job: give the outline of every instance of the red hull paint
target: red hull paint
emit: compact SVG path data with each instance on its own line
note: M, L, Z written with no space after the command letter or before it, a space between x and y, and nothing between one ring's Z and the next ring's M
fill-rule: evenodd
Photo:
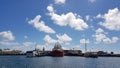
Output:
M52 56L61 57L65 56L64 55L64 51L55 50L53 51L52 52Z

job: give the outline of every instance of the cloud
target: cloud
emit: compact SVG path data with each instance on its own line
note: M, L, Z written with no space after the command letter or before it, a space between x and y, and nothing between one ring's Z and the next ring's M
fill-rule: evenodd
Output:
M15 46L19 45L19 43L11 41L0 41L0 45L11 46Z
M76 30L80 30L78 31L83 30L87 28L88 28L88 26L84 21L84 20L80 18L80 16L71 12L69 12L66 14L62 14L60 15L55 13L55 11L52 5L49 5L47 8L47 9L49 12L49 16L51 16L51 20L53 20L55 24L59 25L60 26L69 26L74 29Z
M54 0L55 4L65 4L66 0Z
M81 39L80 42L81 44L90 43L89 39Z
M26 35L23 37L26 39L29 37Z
M108 43L115 43L120 39L117 37L112 37L111 39L109 38L105 38L104 37L103 42Z
M100 28L99 28L95 31L97 35L98 34L104 33L106 34L108 33L104 32L104 30Z
M73 41L71 40L73 39L66 34L60 35L56 34L57 39L54 39L48 35L44 35L46 36L42 39L47 43L50 44L55 44L57 42L62 43L66 43L64 44L69 45L69 42Z
M72 38L67 35L68 34L65 34L61 35L56 35L56 36L59 40L64 42L68 42L72 41Z
M96 0L87 0L92 3L96 2Z
M46 43L50 44L54 44L58 41L57 40L53 39L48 35L45 35L44 39L43 39Z
M53 46L51 46L51 44L49 44L45 45L47 44L43 45L39 44L35 47L38 48L36 49L43 50L43 48L46 50L52 50ZM52 45L53 45L54 44L52 44Z
M39 44L35 47L38 49L42 50L44 48L42 47L47 48L45 45L39 45Z
M4 39L2 40L7 40L11 41L15 39L15 38L12 32L10 31L2 31L4 32L0 32L0 38Z
M103 42L108 44L109 43L115 43L120 39L117 37L112 37L111 39L105 35L108 33L104 32L104 30L100 28L99 27L96 31L95 30L96 34L92 36L95 37L96 43L100 43Z
M34 47L35 43L31 42L24 42L23 45L25 46L29 46L33 45Z
M112 42L115 43L120 39L117 37L112 37Z
M100 18L104 19L104 21L99 23L101 25L110 30L113 30L120 31L120 12L118 8L113 8L115 9L109 9L107 14L106 12L104 15L99 14L95 17Z
M90 16L88 14L86 17L87 22L89 19L90 21Z
M34 19L29 21L28 23L32 25L33 25L33 28L34 26L37 30L42 31L46 33L55 33L55 31L51 28L50 27L45 25L45 22L41 20L40 22L41 16L39 15L37 15Z
M29 46L22 45L18 46L15 46L10 49L18 50L22 50L23 52L30 51L34 50L35 48L35 46Z
M63 46L62 48L65 50L80 50L80 45L75 45L71 46L67 47L69 46Z
M16 46L11 47L11 49L18 50L22 50L24 52L34 50L36 46L36 42L32 42L29 41L25 42L24 42Z
M14 42L15 38L15 37L12 32L8 30L9 31L4 31L0 32L0 45L11 46L16 46L20 44L18 42Z
M48 6L47 5L47 10L52 13L53 11L54 13L54 9L52 4Z
M86 17L86 21L93 21L93 19L89 16L91 15L86 15L85 19Z

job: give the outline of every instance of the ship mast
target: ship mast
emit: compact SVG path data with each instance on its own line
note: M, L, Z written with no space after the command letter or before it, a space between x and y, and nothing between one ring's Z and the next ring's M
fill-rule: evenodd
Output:
M35 43L35 52L37 49L37 43Z
M87 47L86 38L85 41L85 52L87 52Z

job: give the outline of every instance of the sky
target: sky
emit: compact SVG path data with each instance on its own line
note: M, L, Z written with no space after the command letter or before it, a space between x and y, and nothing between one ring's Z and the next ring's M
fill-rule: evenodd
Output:
M120 0L9 0L11 1L5 0L0 0L0 49L5 49L5 48L21 50L23 51L32 50L36 48L41 49L42 49L44 46L46 50L52 50L53 47L56 42L59 42L63 48L64 49L71 49L82 50L84 53L85 47L85 42L87 45L87 50L90 51L101 51L110 52L112 51L116 53L120 53L120 4Z

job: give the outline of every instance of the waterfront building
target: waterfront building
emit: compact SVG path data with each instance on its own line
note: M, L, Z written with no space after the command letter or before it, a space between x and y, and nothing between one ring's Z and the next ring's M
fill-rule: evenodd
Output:
M80 50L64 50L65 55L68 56L81 56L82 55L82 51Z
M10 50L5 49L0 51L0 55L19 55L23 54L23 52L19 50L12 50L8 49Z

